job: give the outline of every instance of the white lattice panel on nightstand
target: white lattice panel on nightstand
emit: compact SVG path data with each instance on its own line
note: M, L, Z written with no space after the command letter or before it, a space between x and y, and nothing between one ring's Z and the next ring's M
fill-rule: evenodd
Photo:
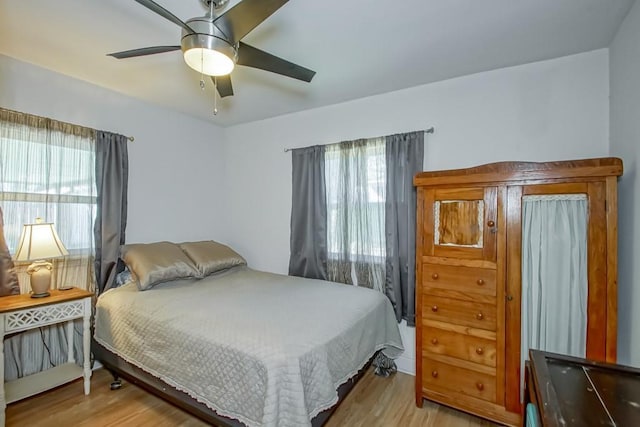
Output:
M5 317L5 333L15 332L30 329L36 327L44 326L82 317L84 312L82 300L37 307L8 313Z

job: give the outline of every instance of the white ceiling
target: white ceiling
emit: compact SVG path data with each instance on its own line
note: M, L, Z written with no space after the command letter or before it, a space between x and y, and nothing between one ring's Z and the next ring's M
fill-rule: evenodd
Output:
M200 75L186 66L180 51L124 60L107 57L106 53L156 45L179 45L180 28L131 0L0 0L0 53L137 98L226 126L243 123L405 88L454 77L607 47L634 0L347 0L291 0L242 40L247 43L316 71L317 75L310 84L258 70L238 66L232 74L235 96L219 101L219 114L213 117L213 88L209 79L204 93L199 88ZM205 10L199 0L155 0L183 20L204 15ZM230 0L232 7L239 0Z

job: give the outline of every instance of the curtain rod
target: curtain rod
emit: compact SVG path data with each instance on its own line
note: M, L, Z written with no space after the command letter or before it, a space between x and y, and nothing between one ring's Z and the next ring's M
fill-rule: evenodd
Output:
M435 129L433 126L427 129L423 132L430 134L434 134L435 130ZM293 148L285 148L284 151L285 153L291 151L295 149Z
M75 124L74 123L66 122L50 118L42 116L35 115L30 113L26 113L1 107L0 108L0 112L2 111L7 112L13 114L28 116L32 117L38 120L48 120L50 121L85 129L92 132L96 132L97 130L89 127ZM136 139L132 136L125 136L131 143Z

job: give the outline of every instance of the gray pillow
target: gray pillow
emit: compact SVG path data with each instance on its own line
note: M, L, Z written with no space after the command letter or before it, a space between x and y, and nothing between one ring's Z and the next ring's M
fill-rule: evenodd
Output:
M199 273L196 267L191 260L182 250L179 246L174 243L168 242L156 242L158 243L138 244L130 244L121 246L121 257L127 266L137 284L139 290L146 290L157 284L174 280L199 277Z
M0 207L0 296L16 295L20 293L20 288L18 279L14 264L8 249L4 236L3 225L3 215Z
M198 242L187 242L179 244L181 248L189 257L193 261L199 272L201 278L239 265L246 265L245 259L229 247L214 241L200 241Z

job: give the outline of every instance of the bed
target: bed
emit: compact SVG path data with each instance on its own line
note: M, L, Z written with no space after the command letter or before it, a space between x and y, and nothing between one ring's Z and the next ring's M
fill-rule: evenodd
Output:
M209 254L204 244L184 262L192 261L194 272L191 277L167 278L166 270L155 275L162 280L145 289L145 271L159 271L151 254L142 268L129 258L127 263L133 274L132 280L99 296L96 306L94 344L94 354L107 368L141 385L209 422L222 425L281 426L322 425L343 393L349 389L375 353L392 360L404 350L393 310L387 298L379 292L331 282L293 277L251 270L242 259L230 267L219 259L219 244L207 242L217 260L202 261ZM204 267L214 265L219 269L212 273ZM166 262L169 257L166 253L156 258Z

